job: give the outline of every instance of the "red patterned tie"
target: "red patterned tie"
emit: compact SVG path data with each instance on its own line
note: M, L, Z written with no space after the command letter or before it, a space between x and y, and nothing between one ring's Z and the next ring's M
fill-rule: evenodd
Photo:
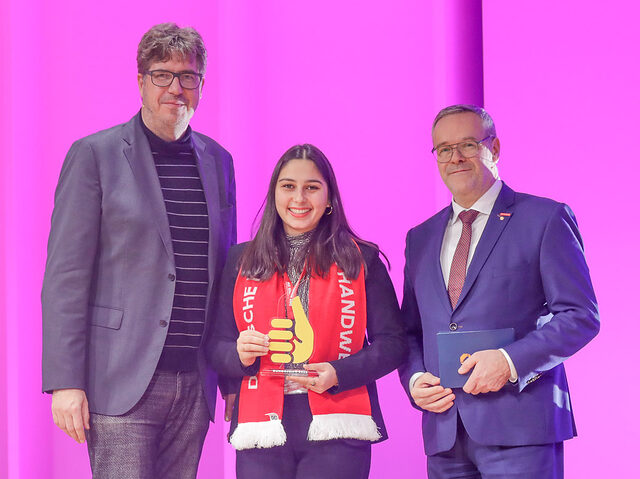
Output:
M448 284L448 292L452 308L455 308L463 288L466 274L466 270L471 240L472 224L479 212L475 210L467 210L460 213L459 217L463 224L462 233L455 250L451 266Z

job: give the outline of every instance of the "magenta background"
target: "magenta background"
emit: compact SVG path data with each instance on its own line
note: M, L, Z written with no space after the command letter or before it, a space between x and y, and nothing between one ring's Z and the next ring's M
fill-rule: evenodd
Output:
M239 240L249 239L249 227L264 195L270 171L280 154L293 143L312 142L322 148L334 164L351 224L364 237L378 242L393 264L391 275L401 296L404 236L408 229L439 210L450 199L430 155L430 122L440 107L453 102L483 102L494 117L502 143L501 175L513 188L569 202L578 217L605 325L593 344L566 362L580 437L566 444L566 478L626 477L634 468L639 426L634 360L640 326L637 308L629 306L639 284L631 272L640 269L634 199L638 189L636 144L638 128L640 70L638 58L640 8L633 1L617 2L615 10L598 2L540 0L536 2L486 1L481 12L480 0L423 0L384 2L331 0L321 2L216 0L188 2L111 0L106 6L84 1L4 0L0 3L1 100L0 137L4 159L0 165L0 461L0 479L90 477L86 448L75 444L51 423L49 397L40 394L40 290L54 189L64 155L74 139L127 120L140 106L136 82L135 49L141 36L151 25L166 20L196 27L204 36L210 55L203 100L192 125L218 140L234 154L238 184ZM391 439L374 447L371 478L426 477L418 413L410 408L394 374L380 381L381 401ZM199 476L234 478L233 452L223 439L228 427L219 420L209 431Z

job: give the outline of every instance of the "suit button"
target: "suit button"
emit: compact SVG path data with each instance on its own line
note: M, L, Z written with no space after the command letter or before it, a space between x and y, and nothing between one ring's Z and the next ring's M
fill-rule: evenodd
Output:
M453 322L454 323L450 323L449 328L451 331L455 331L459 328L458 327L457 323Z
M171 282L175 281L176 277L175 274L171 273L168 274L168 278Z
M168 322L164 320L160 320L159 323L160 326L163 327L167 327L168 323Z

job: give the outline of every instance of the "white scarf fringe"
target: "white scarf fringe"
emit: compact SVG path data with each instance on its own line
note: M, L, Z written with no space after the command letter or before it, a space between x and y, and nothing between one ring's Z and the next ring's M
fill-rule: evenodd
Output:
M337 439L355 439L373 441L380 439L381 435L376 424L371 416L357 414L335 413L333 414L314 415L308 433L308 439L314 441Z
M286 435L281 420L269 420L271 421L242 423L238 424L230 439L230 442L236 450L240 450L258 448L269 448L285 444L286 440Z

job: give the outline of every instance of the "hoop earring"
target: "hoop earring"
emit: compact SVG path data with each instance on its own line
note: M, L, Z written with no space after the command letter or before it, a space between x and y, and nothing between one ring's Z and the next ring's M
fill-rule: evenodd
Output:
M330 203L330 205L328 205L325 211L325 215L329 216L330 215L333 213L333 207Z

